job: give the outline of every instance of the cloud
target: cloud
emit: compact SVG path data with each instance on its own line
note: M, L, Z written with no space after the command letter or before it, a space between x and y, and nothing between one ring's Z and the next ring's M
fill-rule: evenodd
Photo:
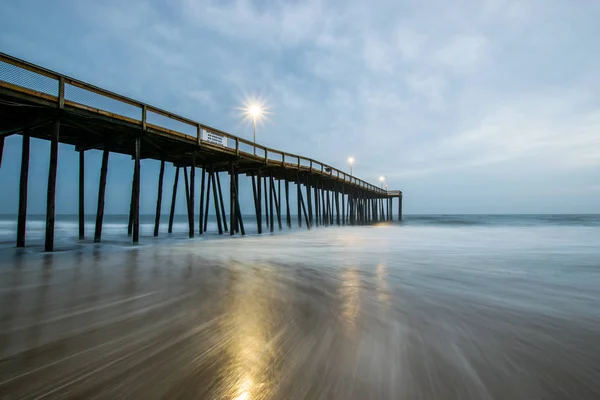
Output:
M479 35L457 35L451 39L435 52L433 57L434 61L455 71L466 72L472 68L483 59L488 43L487 39L483 36Z

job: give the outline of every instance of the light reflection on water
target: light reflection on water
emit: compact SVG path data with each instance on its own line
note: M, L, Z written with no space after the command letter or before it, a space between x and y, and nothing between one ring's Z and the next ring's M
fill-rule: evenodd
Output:
M242 238L202 239L137 246L90 246L51 255L5 249L0 252L0 392L11 398L69 395L82 398L100 395L105 398L217 398L240 399L334 398L353 399L382 398L474 399L599 398L600 332L600 227L584 225L526 226L452 224L448 225L418 225L332 228Z

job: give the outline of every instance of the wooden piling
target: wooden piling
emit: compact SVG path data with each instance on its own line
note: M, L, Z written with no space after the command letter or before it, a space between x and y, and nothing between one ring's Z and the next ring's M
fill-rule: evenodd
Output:
M104 211L105 195L106 184L108 163L110 151L107 145L105 145L103 152L99 185L98 194L97 208L95 228L94 241L95 243L99 243L101 241L101 237Z
M257 193L256 175L252 175L251 177L253 193L253 197L255 210L255 214L257 226L257 233L262 233L261 218L260 219L259 205L260 201L259 199L260 189ZM259 183L261 179L258 179Z
M272 175L271 174L270 179L272 194L273 198L274 196L275 209L277 216L278 223L279 229L280 230L282 229L282 225L280 209L280 198L277 193L275 187L274 179Z
M235 231L236 233L240 233L240 221L242 221L242 215L238 212L237 207L235 211L237 216L235 220ZM236 191L238 190L239 186L239 175L236 168L234 175L235 179L235 187Z
M321 184L321 207L322 213L321 211L322 217L322 221L325 226L328 226L328 218L326 205L325 198L325 190L322 183Z
M270 192L269 201L269 226L270 232L274 232L274 217L273 213L274 209L273 210L274 202L274 192L275 192L272 174L271 172L269 175Z
M184 166L183 169L184 181L184 185L186 201L186 208L188 220L188 229L189 231L190 210L190 200L189 185L189 181L188 176L187 167Z
M230 225L231 229L230 232L230 236L233 236L235 233L235 217L236 219L235 210L235 183L234 172L235 174L233 162L230 162L230 169L229 173L230 177L230 191L229 189L230 195Z
M308 210L309 222L312 226L313 222L312 201L311 196L311 180L307 175L306 190L306 201Z
M0 168L2 164L3 152L5 140L5 136L0 136Z
M85 213L84 204L85 170L85 152L80 150L79 155L79 194L78 198L79 224L79 240L85 240Z
M180 167L176 167L176 169L173 186L172 197L170 212L168 229L168 233L171 234L173 230L174 216L176 200L179 175L179 171Z
M139 243L140 227L140 189L141 167L140 162L141 142L141 138L138 134L135 139L135 148L134 155L135 159L134 164L134 206L133 235L133 243Z
M210 197L212 180L214 179L212 172L212 168L207 172L208 178L207 187L206 198L206 202L204 216L204 222L203 231L206 232L207 228L209 213Z
M335 201L336 217L337 225L340 226L341 224L340 217L339 198L339 193L340 192L334 191L335 197Z
M216 215L218 228L218 232L219 234L223 234L223 227L221 221L221 217L219 207L219 194L217 190L217 183L218 173L216 173L212 168L211 170L213 193L214 204ZM215 178L215 174L217 174L217 178Z
M128 236L132 236L133 232L133 225L134 201L134 197L135 175L135 168L134 166L134 171L132 175L131 193L130 198L130 203L128 221L128 228L127 232Z
M17 232L17 247L25 247L26 220L28 191L28 176L30 152L30 138L29 133L26 129L22 135L22 152L20 176L19 198Z
M196 155L192 154L191 164L190 171L190 193L189 200L190 204L189 213L189 237L193 239L195 232L195 183L196 161Z
M286 205L286 219L287 227L291 229L291 219L290 210L289 191L289 182L287 178L285 181L285 185Z
M398 198L398 221L402 221L402 201L403 199L401 194Z
M54 247L55 206L56 192L57 160L58 162L58 146L60 125L60 121L56 119L53 124L52 131L49 168L47 192L46 228L45 241L45 252L53 251Z
M163 181L164 177L165 161L161 160L160 170L159 175L158 189L157 196L157 200L155 217L154 232L154 237L157 237L159 233L159 227L161 214L162 200Z
M270 225L269 213L268 196L268 180L266 175L262 178L264 178L264 195L265 215L265 221L267 229L269 229Z
M297 210L298 226L301 227L302 225L302 220L301 199L301 187L300 176L301 175L297 174L296 187L297 185Z
M314 199L314 210L315 214L314 217L314 221L317 227L321 224L320 213L319 200L319 196L318 181L316 178L312 180L314 185L313 191Z
M241 211L239 200L239 186L238 173L234 169L234 176L233 183L234 181L233 189L234 193L235 209L236 222L235 223L236 227L239 226L239 230L241 235L245 235L245 230L243 222L243 217Z
M346 225L346 221L345 204L346 203L345 198L345 188L343 184L341 186L341 211L342 221L342 225Z
M307 212L303 197L302 196L302 192L300 189L298 192L299 195L299 199L303 213L304 213L305 221L308 230L309 229L310 231L310 223L309 221ZM298 183L300 178L298 175Z
M222 215L222 219L223 229L226 233L228 230L228 226L226 220L226 216L223 198L222 192L219 175L219 172L213 172L216 177L217 186L218 190L219 200ZM229 228L233 229L233 227L229 227Z
M260 168L257 172L256 176L257 192L257 198L256 196L257 204L257 230L259 234L262 234L262 201L261 197L262 195L261 186L262 182L261 175L261 171Z
M204 231L203 226L204 219L203 208L204 204L205 182L205 167L203 164L201 175L202 173L201 180L200 194L199 211L199 232L198 230L199 235L202 235Z

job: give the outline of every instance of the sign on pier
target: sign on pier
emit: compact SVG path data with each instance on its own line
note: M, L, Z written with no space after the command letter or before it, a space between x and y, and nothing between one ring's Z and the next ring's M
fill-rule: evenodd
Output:
M209 142L209 143L227 147L227 137L223 135L215 133L211 131L206 130L202 130L202 140Z

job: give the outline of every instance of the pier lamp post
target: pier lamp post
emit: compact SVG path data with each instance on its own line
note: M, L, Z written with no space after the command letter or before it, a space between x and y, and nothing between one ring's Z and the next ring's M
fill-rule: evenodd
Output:
M381 188L383 189L385 178L384 176L380 176L379 179L379 180L381 183Z
M251 104L245 109L247 117L252 119L253 123L253 140L255 146L256 144L256 125L257 119L259 119L263 116L264 110L260 104L256 103L255 104ZM254 154L256 154L256 148L254 145Z
M352 167L355 160L353 157L349 157L348 160L347 159L350 169L350 174L352 177Z

